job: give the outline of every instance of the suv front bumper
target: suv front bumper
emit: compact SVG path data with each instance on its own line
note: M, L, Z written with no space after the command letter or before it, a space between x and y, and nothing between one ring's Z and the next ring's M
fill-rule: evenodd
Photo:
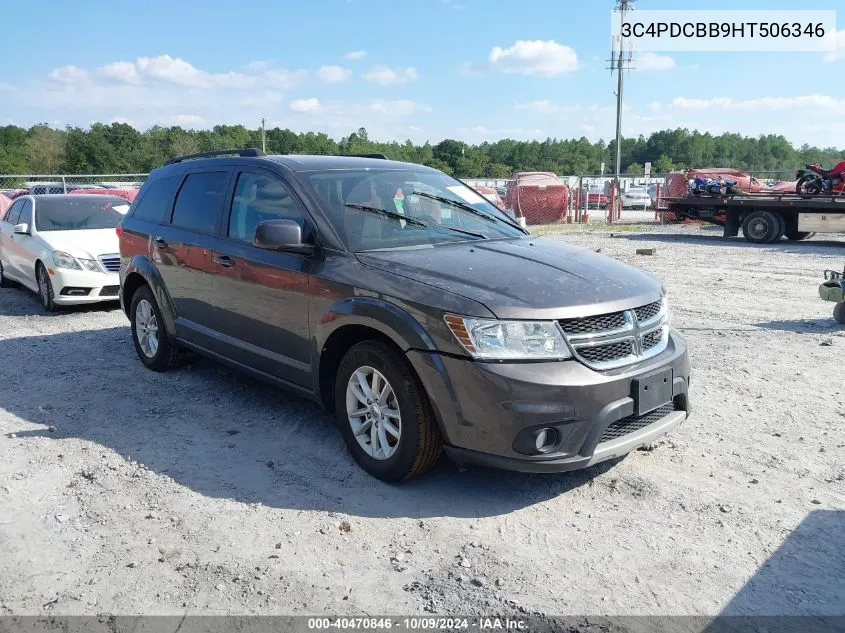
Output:
M429 395L444 434L445 452L458 463L472 463L525 472L558 472L578 469L621 456L666 434L687 418L691 410L688 394L690 365L686 344L681 336L672 329L666 350L654 358L616 370L597 372L574 360L549 363L487 363L411 350L408 355ZM638 418L634 414L633 381L664 369L672 369L672 405ZM553 451L543 454L525 454L524 445L516 439L538 428L554 428L560 438ZM624 432L605 433L615 422ZM516 451L515 442L523 451Z

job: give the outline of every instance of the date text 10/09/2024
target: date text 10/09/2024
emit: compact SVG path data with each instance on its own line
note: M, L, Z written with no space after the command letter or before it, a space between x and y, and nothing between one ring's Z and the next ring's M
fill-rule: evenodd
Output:
M349 617L341 618L321 617L323 618L308 618L308 628L312 630L330 630L335 629L358 630L382 630L391 629L411 631L492 630L528 631L529 627L525 621L510 618L488 617L459 618L417 617L393 618L387 617L377 618L361 618Z

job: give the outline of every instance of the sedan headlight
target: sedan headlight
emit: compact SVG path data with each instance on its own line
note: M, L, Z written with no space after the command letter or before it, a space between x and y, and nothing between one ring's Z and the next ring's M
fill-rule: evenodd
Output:
M464 349L475 358L487 360L555 360L571 358L571 352L556 321L508 321L492 319L484 319L446 315L445 320L450 329Z
M62 251L53 251L53 260L56 267L60 268L82 270L81 266L74 257L67 253Z
M82 266L82 267L89 271L94 272L102 272L102 271L97 261L89 259L77 259Z

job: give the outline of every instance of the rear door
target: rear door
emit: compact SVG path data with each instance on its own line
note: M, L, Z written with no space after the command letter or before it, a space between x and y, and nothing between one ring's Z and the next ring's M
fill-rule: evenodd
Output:
M274 172L257 169L238 169L231 203L223 220L221 247L213 253L215 299L217 326L227 356L290 382L304 386L311 386L308 316L308 299L309 279L314 259L303 255L278 252L255 247L252 243L256 227L260 221L280 218L296 220L303 228L303 240L313 239L312 225L304 208L289 186Z
M32 236L33 226L33 201L29 198L25 198L16 224L27 224L28 234L11 233L8 251L9 268L12 275L18 281L31 288L36 286L34 264L37 250L37 238Z
M207 347L213 344L214 313L212 280L214 271L211 257L217 238L216 233L231 178L231 169L224 167L188 170L178 190L170 217L157 227L151 236L153 257L175 309L177 333L179 337Z
M4 274L12 278L17 279L17 277L12 270L11 261L11 250L14 245L12 241L14 228L18 221L25 199L19 198L10 206L0 224L0 262L3 266Z

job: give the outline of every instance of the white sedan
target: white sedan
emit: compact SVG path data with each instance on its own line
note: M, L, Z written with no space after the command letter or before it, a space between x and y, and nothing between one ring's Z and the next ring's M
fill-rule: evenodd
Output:
M646 189L632 188L624 192L621 197L623 208L630 209L647 209L652 207L652 201L651 197Z
M116 227L129 207L127 201L119 197L95 195L30 195L17 198L4 214L0 223L0 287L18 283L38 293L45 310L52 311L63 305L74 305L118 300L120 258Z

